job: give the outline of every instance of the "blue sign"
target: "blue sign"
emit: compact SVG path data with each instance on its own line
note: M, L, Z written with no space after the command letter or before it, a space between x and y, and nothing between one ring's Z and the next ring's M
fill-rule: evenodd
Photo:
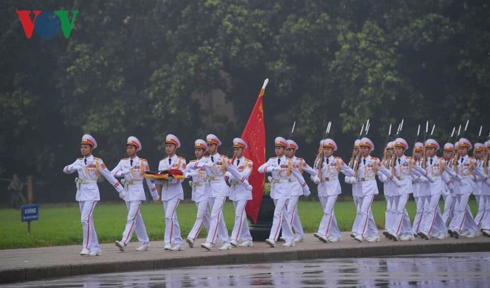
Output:
M34 204L30 205L25 205L21 207L21 212L22 222L27 222L34 221L39 219L39 207L37 204Z

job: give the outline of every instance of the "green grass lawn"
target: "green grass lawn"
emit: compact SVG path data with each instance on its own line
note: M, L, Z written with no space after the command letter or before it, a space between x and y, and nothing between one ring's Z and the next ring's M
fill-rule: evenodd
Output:
M27 223L21 223L20 210L6 209L0 209L0 218L3 222L0 232L0 249L81 244L82 238L79 209L77 203L62 206L40 205L39 214L39 221L31 222L31 235L27 235ZM100 243L111 243L120 239L126 222L127 212L125 204L109 204L99 203L96 207L94 214L94 221ZM163 240L164 226L164 216L162 204L144 204L141 209L143 217L150 240L159 241ZM298 209L305 232L310 233L316 232L322 217L322 212L319 201L299 201ZM336 202L335 211L340 231L350 231L356 214L353 202ZM194 203L181 203L178 208L178 216L183 238L187 236L194 223L196 212L196 207ZM375 201L372 205L374 217L378 228L382 229L384 225L384 217L386 202L382 201ZM226 202L224 209L225 220L229 231L231 232L234 218L234 210L231 202ZM415 203L411 200L406 206L412 220L415 212ZM470 200L470 207L475 215L477 208L475 200ZM200 237L205 237L205 229L202 229ZM135 234L132 241L137 241Z

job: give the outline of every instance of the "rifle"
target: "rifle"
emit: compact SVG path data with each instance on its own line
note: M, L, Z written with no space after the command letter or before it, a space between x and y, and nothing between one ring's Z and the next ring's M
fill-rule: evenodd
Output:
M359 169L361 153L360 152L360 148L357 154L354 163L355 161L355 170L354 168L355 173L354 177L357 178L357 174ZM369 129L370 126L369 119L368 119L365 126L366 127L364 130L364 136L363 134L363 130L361 127L360 138L367 136ZM363 126L364 128L364 125Z
M403 118L402 120L399 124L397 131L397 132L394 137L395 137L395 140L399 136L403 128L404 120ZM395 153L392 153L390 163L391 161L391 167L395 167L395 163L396 157Z
M289 135L289 139L293 140L292 139L293 134L295 127L296 121L294 121L292 129Z
M417 142L419 136L420 130L420 125L419 123L417 133L415 138L414 145L412 150L412 154L414 158L415 161L415 151L416 147L415 146Z
M316 166L319 170L320 172L323 166L323 155L324 157L323 148L321 144L319 147L317 159L318 159L318 162ZM326 139L330 131L331 126L331 122L330 120L325 131L323 134L323 136L322 140Z
M389 131L386 138L385 143L384 153L383 157L383 161L384 163L387 157L387 145L389 141L389 139L391 135L391 132L392 126L390 123L389 130ZM388 168L386 164L388 163L385 163L385 167Z
M349 166L352 170L354 167L355 158L357 157L356 151L356 147L355 142L354 144L351 157L349 164ZM363 124L360 131L359 136L359 140L361 137L362 133L364 129L364 124Z
M422 168L426 169L426 147L425 143L427 139L427 137L429 126L429 121L427 121L426 124L426 129L424 134L423 145L423 152L422 156L421 163Z

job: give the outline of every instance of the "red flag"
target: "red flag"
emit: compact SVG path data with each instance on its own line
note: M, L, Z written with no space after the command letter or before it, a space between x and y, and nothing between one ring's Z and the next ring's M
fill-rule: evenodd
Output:
M253 161L253 169L251 174L249 177L249 182L253 187L252 193L253 199L248 201L246 207L246 213L251 219L253 223L256 223L262 199L265 181L265 174L258 173L258 169L265 161L265 132L263 106L263 97L268 80L266 79L260 92L257 100L243 132L241 138L248 144L248 148L244 150L244 157L245 157Z

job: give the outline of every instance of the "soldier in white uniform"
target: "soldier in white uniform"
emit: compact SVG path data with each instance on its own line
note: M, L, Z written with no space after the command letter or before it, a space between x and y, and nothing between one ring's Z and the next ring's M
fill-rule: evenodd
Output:
M416 212L413 223L412 232L415 237L419 237L417 233L420 231L422 217L424 210L425 196L421 195L421 192L424 193L422 190L426 190L424 184L429 180L425 176L421 175L419 176L413 175L412 179L412 183L413 195L416 206ZM422 157L422 153L424 144L420 142L416 142L414 146L413 155L414 165L421 166Z
M272 184L270 196L274 200L275 204L274 216L270 234L266 242L270 246L274 248L282 226L282 234L286 242L282 245L285 247L291 247L295 245L294 236L290 222L284 215L284 211L287 211L287 206L291 196L292 182L298 181L303 190L305 196L309 195L309 189L300 172L293 167L292 159L288 159L285 155L285 150L288 146L287 140L282 137L275 137L275 153L277 157L270 158L269 160L258 168L258 173L271 173L272 175L271 182Z
M476 184L472 179L472 172L481 172L475 159L467 155L468 151L472 149L472 143L464 137L459 140L458 152L459 156L453 164L452 169L445 165L445 169L455 181L454 180L455 203L454 216L450 223L448 233L456 238L460 236L465 236L471 238L477 235L478 228L471 213L467 209L469 197L476 188Z
M210 186L210 198L208 198L209 204L211 208L211 213L210 228L207 237L206 242L201 244L201 246L210 252L218 237L223 244L219 249L223 251L231 249L229 241L228 231L226 227L222 211L226 199L229 195L229 188L225 181L226 166L228 159L225 155L220 155L218 152L218 146L222 144L217 136L213 134L208 134L206 138L208 149L210 155L208 159L197 161L189 167L192 169L200 169L204 167L208 176L207 180Z
M481 222L481 231L484 236L490 237L490 190L489 167L490 144L490 140L485 142L485 154L483 158L482 165L482 171L486 176L482 181L482 195L481 199L484 203L484 211Z
M299 197L303 195L303 190L298 181L293 181L291 184L292 187L291 196L287 206L287 211L284 217L290 221L290 224L296 233L295 242L302 242L304 239L304 232L299 215L297 210L297 206L299 199ZM294 140L288 139L288 147L286 150L286 157L292 159L293 167L299 170L301 174L304 170L308 173L313 177L317 174L316 170L309 166L304 159L298 157L294 155L299 148L299 146Z
M384 194L387 204L385 215L385 230L383 233L385 237L389 237L388 228L393 219L395 214L394 195L395 188L393 182L389 179L378 174L378 178L383 184L383 188ZM382 165L390 171L393 163L394 151L394 142L392 141L387 143L385 156L382 161Z
M184 198L182 184L182 180L170 177L167 179L163 180L163 183L161 195L165 216L164 250L178 251L183 250L183 240L181 236L181 231L177 216L177 208L181 200L185 199ZM186 168L186 160L182 157L177 156L176 153L177 149L181 147L180 141L174 134L168 134L166 137L165 147L166 153L168 156L160 161L158 169L160 171L168 170L172 169L184 171Z
M425 170L420 166L413 167L423 174L425 172L429 181L425 187L429 191L429 195L426 200L424 206L424 211L421 222L422 222L418 234L419 236L428 240L430 236L439 239L444 239L446 235L446 228L445 223L440 212L439 203L440 197L445 189L445 184L449 179L444 172L444 159L437 157L436 152L440 147L437 141L433 139L428 139L425 143L426 151Z
M98 201L100 201L100 196L97 181L98 177L101 175L118 191L120 199L124 199L125 195L123 188L106 167L102 159L94 157L91 151L97 147L97 142L91 135L87 134L82 136L81 149L81 153L83 157L76 160L71 164L64 167L63 172L67 174L78 172L78 176L75 181L77 186L76 201L78 201L81 214L81 219L83 234L83 240L81 256L97 256L101 255L101 251L94 225L93 216L94 209Z
M448 173L445 170L444 174L448 176L444 178L448 179L445 184L445 190L443 191L444 207L442 218L447 227L454 214L454 194L449 191L454 190L454 188L451 179ZM452 167L452 161L454 154L454 144L450 143L446 143L444 146L443 157L445 166Z
M250 159L243 157L243 150L248 147L247 142L240 138L233 139L234 156L230 164L234 166L239 174L239 178L234 177L228 170L225 174L229 177L229 181L231 185L229 199L233 202L235 209L235 219L231 237L230 244L235 247L248 247L253 246L253 240L249 229L247 217L245 210L246 205L249 200L252 200L252 192L243 185L241 179L243 178L248 179L252 171L253 163ZM238 244L241 239L242 243Z
M126 194L124 199L128 210L127 222L122 237L121 241L115 241L115 245L123 252L131 238L135 231L141 246L136 249L138 251L147 251L150 247L150 242L143 219L140 212L141 204L146 201L146 197L143 185L144 173L150 170L147 160L138 157L137 154L142 148L140 141L134 136L130 136L127 140L126 148L129 158L121 159L117 166L110 172L116 177L123 177L122 183ZM146 179L147 184L154 201L158 202L159 196L155 185L150 179Z
M325 243L330 242L339 242L341 239L341 235L334 212L334 208L338 195L342 193L340 183L338 179L339 172L341 172L348 177L354 177L354 171L339 157L334 157L333 154L337 149L337 143L332 139L329 138L324 140L323 153L323 162L315 180L319 181L318 190L318 194L323 210L323 217L318 228L318 232L314 234L314 236Z
M472 191L478 206L478 210L477 214L474 219L478 227L481 227L481 222L484 211L484 202L481 200L483 180L484 178L480 176L475 173L472 173L473 178L476 185L476 190ZM477 161L478 167L483 168L483 161L484 151L485 147L483 143L475 143L474 145L473 154L476 161Z
M210 221L210 214L208 208L208 200L210 196L210 188L207 182L207 174L205 168L203 167L199 169L191 170L191 167L198 161L206 161L207 157L203 156L207 149L207 143L201 139L196 139L194 148L196 159L191 161L187 166L184 174L187 177L192 177L192 181L190 181L190 185L192 188L192 201L194 201L197 207L197 211L196 220L192 228L187 237L186 241L191 248L194 246L195 240L199 234L203 225L205 226L206 231L209 231Z
M357 218L356 225L353 229L356 234L357 235L353 238L361 243L364 239L370 242L375 242L379 241L379 235L377 235L377 231L371 235L367 235L368 227L368 222L370 222L371 205L375 195L379 193L375 177L378 172L382 173L399 187L401 186L401 183L384 167L379 159L375 157L371 157L370 154L374 149L374 144L369 138L363 137L360 144L360 157L359 162L355 163L354 177L345 177L350 179L346 180L352 184L357 183L358 195L361 195L358 200L359 212L356 217ZM374 223L370 224L375 227Z

